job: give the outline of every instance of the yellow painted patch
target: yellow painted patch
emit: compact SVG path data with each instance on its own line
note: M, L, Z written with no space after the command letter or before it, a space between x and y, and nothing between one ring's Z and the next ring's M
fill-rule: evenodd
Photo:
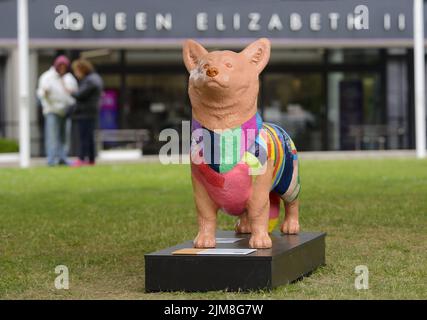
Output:
M243 155L243 161L248 164L249 167L253 169L258 169L262 167L262 165L259 160L256 156L249 152L245 152Z
M270 219L269 222L269 232L272 232L276 226L278 222L278 218L273 218L275 219Z

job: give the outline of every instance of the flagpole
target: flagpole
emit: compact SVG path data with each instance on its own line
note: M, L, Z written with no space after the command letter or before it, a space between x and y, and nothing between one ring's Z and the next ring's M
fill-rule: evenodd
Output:
M426 158L426 117L425 94L425 50L424 41L425 43L424 34L424 5L423 0L414 0L414 66L415 88L415 118L416 140L416 152L417 158Z
M29 54L28 19L28 0L18 0L17 20L18 22L17 28L18 34L18 72L19 112L19 139L20 167L25 168L29 167L30 161L30 132L29 109Z

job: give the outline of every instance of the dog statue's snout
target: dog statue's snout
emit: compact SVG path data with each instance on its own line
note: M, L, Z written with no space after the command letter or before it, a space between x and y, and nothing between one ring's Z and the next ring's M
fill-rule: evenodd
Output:
M206 75L210 77L216 77L214 76L218 75L219 72L217 68L213 67L208 67L206 71Z

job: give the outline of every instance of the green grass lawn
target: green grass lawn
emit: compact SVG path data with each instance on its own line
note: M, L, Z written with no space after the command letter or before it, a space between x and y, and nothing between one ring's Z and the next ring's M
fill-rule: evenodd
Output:
M165 166L155 164L100 166L76 169L66 168L0 169L0 298L7 299L25 298L46 299L76 298L183 299L254 299L376 299L427 298L427 161L406 160L382 160L302 161L301 166L301 220L302 230L327 232L326 265L301 281L264 292L238 293L217 292L201 293L165 293L145 294L144 289L144 254L194 238L197 228L188 166L181 165ZM68 266L70 273L70 290L58 290L54 288L55 266L62 264ZM354 287L356 265L366 265L369 269L369 289L357 291ZM218 227L231 230L235 220L221 213Z

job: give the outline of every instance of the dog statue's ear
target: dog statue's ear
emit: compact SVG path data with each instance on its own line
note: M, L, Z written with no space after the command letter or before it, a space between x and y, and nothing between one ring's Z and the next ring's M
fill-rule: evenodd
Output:
M184 42L183 47L183 57L184 63L189 73L190 71L194 69L197 65L199 61L202 56L208 53L208 52L202 45L195 41L190 39L188 39Z
M268 62L270 57L271 45L270 41L266 38L260 38L247 46L240 54L243 54L247 58L249 62L255 66L259 74L264 69Z

